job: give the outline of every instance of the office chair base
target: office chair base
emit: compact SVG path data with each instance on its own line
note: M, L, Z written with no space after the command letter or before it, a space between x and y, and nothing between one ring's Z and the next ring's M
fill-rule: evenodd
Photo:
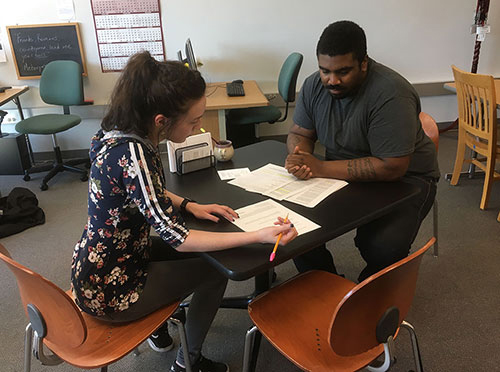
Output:
M57 174L64 171L68 171L81 174L80 180L85 183L88 179L88 172L87 170L90 166L90 160L86 158L73 159L63 162L62 155L59 147L54 147L54 150L56 159L54 163L49 165L34 166L26 170L23 178L25 182L31 180L30 174L34 173L38 173L42 172L49 171L49 172L43 179L39 188L43 191L48 190L48 182ZM82 169L74 166L80 164L84 164L86 169Z

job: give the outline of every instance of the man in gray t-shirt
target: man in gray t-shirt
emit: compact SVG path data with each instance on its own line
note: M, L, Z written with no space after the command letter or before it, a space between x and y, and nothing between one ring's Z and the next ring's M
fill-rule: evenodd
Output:
M393 213L358 228L355 242L367 264L360 276L360 280L407 256L420 225L433 203L439 172L434 144L424 133L419 119L420 105L419 97L411 84L396 72L368 58L366 51L366 38L363 30L352 21L340 21L329 25L323 32L317 46L319 70L306 79L301 90L294 113L294 123L290 130L287 141L289 153L285 165L289 172L301 179L316 177L328 177L353 181L390 181L401 179L418 185L421 190L420 195ZM336 273L332 258L325 246L321 246L296 259L295 263L300 272L312 269L321 269ZM316 139L326 147L326 160L322 161L312 155Z

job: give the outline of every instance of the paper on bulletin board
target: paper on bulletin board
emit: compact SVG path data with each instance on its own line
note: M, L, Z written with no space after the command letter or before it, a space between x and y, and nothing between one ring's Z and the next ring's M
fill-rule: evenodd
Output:
M0 43L0 63L5 62L7 61L6 56L5 49L3 47L1 41Z
M73 19L75 15L74 11L74 7L73 0L58 0L58 17L60 20L69 21Z

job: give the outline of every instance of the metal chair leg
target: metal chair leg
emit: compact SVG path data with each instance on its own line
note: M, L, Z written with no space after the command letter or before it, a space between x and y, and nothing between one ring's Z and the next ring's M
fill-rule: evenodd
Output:
M409 323L405 321L401 322L401 327L403 327L408 330L410 334L414 356L414 357L416 372L423 372L423 367L417 339L414 327Z
M244 351L243 368L243 372L249 372L250 366L250 357L254 342L255 337L255 333L259 330L256 326L253 326L252 328L247 331L245 339Z
M438 241L439 243L438 234L438 203L437 199L434 200L433 209L433 226L434 236L436 240L434 244L434 251L433 253L435 257L438 257Z
M25 339L24 346L25 350L24 359L24 371L26 372L30 372L31 370L31 360L33 336L33 331L31 326L31 322L26 326L25 335Z
M184 325L181 321L175 318L168 319L176 324L178 329L185 358L184 357L186 372L192 372L190 359L189 358L189 349Z

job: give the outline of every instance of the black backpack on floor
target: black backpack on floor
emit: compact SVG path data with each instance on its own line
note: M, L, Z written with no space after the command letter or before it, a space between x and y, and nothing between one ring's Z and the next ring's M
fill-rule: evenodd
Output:
M35 194L26 188L16 187L10 192L8 196L0 198L0 238L1 238L18 233L30 227L45 223L45 215L42 209L38 205L38 201Z

